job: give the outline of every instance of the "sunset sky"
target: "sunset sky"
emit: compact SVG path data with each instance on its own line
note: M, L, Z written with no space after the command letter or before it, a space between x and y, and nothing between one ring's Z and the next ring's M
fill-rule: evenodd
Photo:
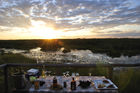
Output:
M0 0L0 39L43 39L64 38L140 38L140 0Z

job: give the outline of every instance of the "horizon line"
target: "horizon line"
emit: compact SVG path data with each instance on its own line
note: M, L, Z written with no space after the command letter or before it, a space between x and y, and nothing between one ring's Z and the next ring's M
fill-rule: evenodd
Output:
M123 38L121 38L117 37L119 38L115 37L116 38L60 38L48 39L43 38L45 39L38 39L40 38L36 39L38 38L32 39L0 39L1 40L57 40L70 39L140 39L140 38L131 38L133 37L129 38L130 37L126 38L121 37Z

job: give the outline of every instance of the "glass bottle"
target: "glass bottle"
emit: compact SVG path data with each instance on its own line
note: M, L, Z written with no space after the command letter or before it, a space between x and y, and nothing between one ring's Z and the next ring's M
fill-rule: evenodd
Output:
M53 88L57 88L57 80L55 76L53 79Z
M43 65L42 74L42 78L46 78L45 67L45 65Z
M34 83L34 89L37 90L39 89L39 84L41 83L37 80L35 80Z
M65 80L63 83L63 87L66 88L67 88L67 84Z
M42 70L42 77L45 78L46 76L45 72L46 71Z
M74 78L73 76L71 83L71 90L76 90L76 80L75 82Z

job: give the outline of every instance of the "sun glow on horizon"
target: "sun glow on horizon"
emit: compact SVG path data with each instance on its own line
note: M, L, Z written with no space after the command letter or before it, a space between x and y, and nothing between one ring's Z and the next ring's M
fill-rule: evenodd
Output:
M63 33L61 31L57 31L55 30L51 27L47 26L47 24L45 22L41 21L36 21L32 20L31 23L32 23L32 27L29 28L29 32L30 30L32 34L38 37L45 39L55 39L61 37L61 33Z

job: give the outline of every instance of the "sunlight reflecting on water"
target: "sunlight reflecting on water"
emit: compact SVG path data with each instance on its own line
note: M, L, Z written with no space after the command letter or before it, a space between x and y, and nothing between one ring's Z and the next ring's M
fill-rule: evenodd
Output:
M61 48L57 51L46 51L45 53L43 50L42 52L40 47L36 47L38 48L30 49L29 51L25 50L9 49L2 49L6 52L4 53L19 53L27 57L31 58L36 59L37 63L51 62L56 63L68 63L66 64L75 63L87 64L100 63L98 62L107 64L110 63L108 64L119 63L124 63L122 64L129 63L133 64L136 63L140 63L140 55L130 57L121 55L123 56L113 58L105 54L95 53L91 52L93 51L87 50L71 50L70 52L64 53L63 52L64 48L63 47Z

